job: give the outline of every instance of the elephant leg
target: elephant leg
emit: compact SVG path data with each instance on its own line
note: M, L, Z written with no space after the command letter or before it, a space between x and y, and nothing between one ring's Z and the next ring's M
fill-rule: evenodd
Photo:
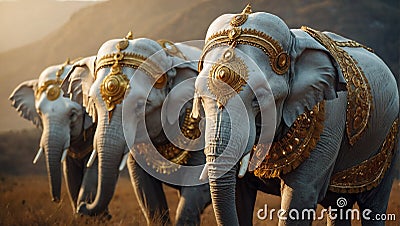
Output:
M277 178L267 179L261 179L257 177L252 173L246 173L244 177L240 179L237 179L236 190L236 203L238 215L239 223L241 225L252 225L252 222L255 204L257 193L257 191L261 191L265 193L273 195L280 196L280 185L281 181ZM270 213L266 212L265 204L262 209L258 209L256 214L259 220L267 220L268 214Z
M206 184L195 186L182 186L180 190L180 197L176 213L175 225L200 225L200 221L201 215L205 208L211 203L211 199L209 185L207 182Z
M88 168L86 167L86 163L89 157L89 155L82 160L81 161L83 165L83 172L84 174L78 198L78 203L85 202L89 203L93 202L94 199L96 195L97 190L98 178L98 159L96 159L92 166Z
M80 189L83 176L82 171L82 166L74 159L69 156L67 156L65 161L63 162L63 166L64 178L65 180L68 193L71 203L72 208L74 213L76 212L77 204L78 197Z
M249 226L252 225L252 221L254 209L257 193L257 187L253 184L254 182L251 177L255 176L250 173L246 173L243 178L237 179L236 182L236 204L239 223L239 225L245 226Z
M130 154L127 163L132 185L136 196L142 211L145 216L148 225L171 225L169 214L169 210L168 206L162 185L162 182L148 174L145 170L143 170Z
M351 217L346 217L346 213L347 214L351 215L351 211L356 201L356 195L352 194L344 194L336 193L328 191L324 200L320 204L327 210L331 210L327 214L327 226L351 226ZM320 217L320 214L318 212L317 217Z
M210 187L208 183L203 184L195 186L184 186L178 187L180 193L180 197L176 212L175 223L177 225L200 225L201 215L206 207L211 203ZM192 166L201 165L205 163L205 154L201 151L197 151L195 152L191 152L191 156L188 161L187 165Z
M309 157L297 168L291 172L280 176L283 181L281 189L282 195L281 203L282 215L279 220L279 225L310 225L315 216L315 211L317 204L325 195L330 181L330 177L341 145L345 127L346 105L346 93L338 93L339 97L334 100L326 102L325 109L325 117L324 128L316 147L311 152Z
M377 187L365 192L361 193L357 195L357 201L360 208L361 213L362 225L368 226L373 225L385 225L385 220L384 218L390 215L385 215L386 213L391 191L393 183L396 173L397 169L396 164L399 160L399 155L398 153L393 157L391 165L384 177L380 183ZM389 221L394 219L385 219Z

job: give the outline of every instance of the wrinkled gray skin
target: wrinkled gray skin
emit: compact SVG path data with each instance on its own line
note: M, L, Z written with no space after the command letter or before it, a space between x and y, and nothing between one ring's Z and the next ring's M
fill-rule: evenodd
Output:
M78 213L95 215L104 210L111 200L114 192L119 173L118 169L125 153L129 152L126 139L133 143L140 143L145 141L140 133L146 131L156 146L169 141L162 137L161 108L168 92L176 86L180 81L197 76L196 68L197 63L186 63L180 58L168 55L157 42L143 38L139 39L129 40L129 47L122 52L136 53L148 57L158 52L156 59L152 59L167 75L168 84L160 89L152 88L154 80L141 70L137 70L130 67L123 67L123 72L130 80L130 87L128 92L121 103L116 105L110 118L100 92L100 87L103 80L110 71L108 67L98 70L95 80L85 72L72 72L70 80L80 80L83 93L83 102L98 125L95 136L95 149L98 153L99 165L99 181L97 193L94 202L90 204L86 202L79 204ZM162 186L163 182L149 174L129 154L128 165L133 187L140 205L149 225L156 224L166 225L170 224L169 211ZM180 193L180 199L175 222L179 225L198 225L200 221L200 214L211 201L208 183L197 186L176 186ZM100 60L104 55L117 52L115 45L123 39L109 41L103 44L97 56ZM192 152L189 164L200 164L206 161L202 151ZM194 84L194 79L190 86L185 87L183 93L189 92L189 96L193 96ZM87 65L86 70L93 71L93 65ZM172 99L171 104L173 110L177 102ZM127 109L123 120L123 105ZM195 50L197 59L201 51ZM73 84L70 90L75 89ZM172 124L179 122L173 120ZM124 126L127 132L124 134ZM79 86L79 82L75 83Z
M46 161L52 201L56 202L60 202L61 184L61 163L63 166L64 177L74 213L78 203L84 201L91 201L94 197L96 193L97 179L97 168L87 168L86 164L90 155L85 155L78 159L67 155L65 161L61 162L62 154L64 150L71 149L76 153L80 153L91 148L93 133L87 132L87 140L83 143L83 136L84 130L92 127L92 120L85 112L82 106L69 98L63 97L63 93L62 89L58 98L54 100L49 100L44 92L35 98L35 91L47 81L56 79L56 74L62 65L56 65L49 67L43 71L38 79L23 82L14 90L10 97L12 104L22 117L33 122L36 126L42 130L42 134L40 142L40 146L44 151L46 157ZM64 73L59 77L63 79L72 65L67 65L64 69Z
M220 108L207 87L207 79L212 63L206 62L220 59L225 47L218 47L206 55L204 66L196 81L196 91L201 100L207 120L206 127L206 152L212 200L218 225L252 225L252 216L257 190L263 190L263 181L248 173L241 179L236 179L239 164L234 155L243 156L249 152L254 143L256 135L256 115L271 106L272 99L276 107L276 127L275 140L279 138L292 124L296 117L322 100L326 100L324 128L316 147L308 158L295 170L281 176L281 208L286 210L286 217L289 209L296 209L300 212L305 209L315 209L317 204L325 196L332 172L337 172L355 165L369 158L377 153L399 112L399 98L395 79L386 65L374 54L362 48L344 48L358 62L369 82L373 99L373 107L368 127L360 139L351 148L345 132L347 92L345 88L345 81L337 68L333 59L323 47L306 33L300 30L289 30L286 24L278 17L265 13L252 13L242 28L254 28L267 34L277 41L290 56L292 64L287 74L279 75L273 72L269 63L269 57L258 48L247 45L237 45L235 51L238 55L240 51L247 55L241 57L249 68L248 84L253 84L253 91L246 85L240 93L228 101L224 108ZM392 166L378 187L367 192L351 195L333 194L324 205L330 205L336 201L336 197L344 196L348 198L349 205L344 208L350 208L356 200L362 210L368 208L372 210L371 217L377 213L385 213L392 183L394 170ZM206 38L217 32L232 27L228 24L235 14L225 14L216 19L210 26ZM288 219L279 221L279 225L311 225L310 220L299 221ZM382 221L363 221L363 225L385 225ZM265 78L270 86L273 96L266 96ZM339 36L329 33L336 40L346 40ZM253 103L256 94L260 95L257 100L259 105ZM239 107L239 100L243 101L245 109ZM244 111L249 116L249 120L244 120ZM228 140L232 141L231 146L226 145ZM220 171L228 171L221 176ZM346 224L350 222L331 222ZM235 194L239 203L235 203ZM255 69L254 62L259 68ZM227 109L231 109L228 116ZM230 167L225 167L228 162ZM249 122L249 130L246 129Z

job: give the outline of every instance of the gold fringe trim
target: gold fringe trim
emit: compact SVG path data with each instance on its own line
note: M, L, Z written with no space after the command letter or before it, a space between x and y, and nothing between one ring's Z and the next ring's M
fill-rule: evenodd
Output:
M398 118L393 123L390 131L381 147L380 152L371 158L366 160L359 164L348 169L341 171L337 173L332 176L330 185L329 190L334 192L341 193L358 193L370 190L375 187L379 185L390 165L396 148L398 129Z
M316 146L324 127L325 111L324 109L325 105L325 101L324 101L314 106L311 111L307 110L302 114L298 116L296 120L291 127L285 137L278 141L273 143L268 155L265 158L258 168L254 171L254 175L258 177L267 179L270 178L279 177L282 173L285 174L295 169L308 158L311 152ZM266 152L269 145L265 144L260 144L253 147L253 155L260 155Z
M182 165L186 164L189 154L187 151L182 150L171 144L164 145L156 147L157 151L162 155L153 154L149 151L153 148L152 144L145 143L135 144L135 150L141 155L143 155L147 165L153 168L156 172L164 174L170 174L178 170ZM172 165L171 162L177 163Z
M85 157L90 153L91 153L93 149L93 145L91 145L87 147L84 151L78 152L74 151L74 149L69 148L67 154L72 158L77 159L79 160L84 158Z

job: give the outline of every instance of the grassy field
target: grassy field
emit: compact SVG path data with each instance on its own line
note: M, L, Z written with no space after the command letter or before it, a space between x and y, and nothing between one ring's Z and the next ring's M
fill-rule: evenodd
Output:
M0 225L38 225L42 226L49 225L145 225L146 221L140 210L135 197L128 176L122 176L119 180L115 194L109 206L110 212L113 216L111 220L106 222L97 221L93 219L73 216L70 203L64 188L62 194L62 199L60 203L51 203L50 198L47 178L43 175L25 176L9 176L1 175L0 180ZM388 213L395 213L396 217L400 219L400 187L399 182L396 182L392 190ZM279 197L276 197L259 193L255 207L255 211L261 208L267 203L269 208L279 208ZM174 218L178 198L177 191L165 186L172 219ZM212 226L216 224L212 207L208 206L202 216L202 225ZM278 219L261 221L254 217L253 221L255 225L276 225ZM325 225L325 220L315 221L313 225ZM399 225L399 219L395 221L387 222L387 225ZM352 225L360 225L360 221L354 221Z
M109 206L109 210L113 217L110 221L104 222L97 221L92 218L85 218L73 216L71 205L64 186L62 190L62 198L60 203L51 203L48 181L46 175L45 159L41 158L39 162L35 165L32 164L32 160L36 154L37 144L40 138L40 131L36 130L24 130L15 132L0 133L0 226L23 225L36 225L40 226L53 225L146 225L146 221L136 200L126 169L122 172L118 182L115 194ZM393 186L389 206L387 213L395 214L398 221L388 221L386 225L400 226L400 182L396 181ZM280 197L259 193L256 201L254 213L263 208L265 204L268 204L268 209L279 209ZM175 212L178 201L178 196L177 191L168 187L164 187L170 209L171 219L175 219ZM212 226L216 224L212 207L208 206L202 216L201 225ZM253 220L255 226L268 225L277 225L278 217L275 215L272 221L268 219L263 221L257 218L255 213ZM325 220L320 220L313 223L314 226L325 225ZM352 225L361 225L359 221L354 221ZM317 213L320 213L321 207L318 207Z

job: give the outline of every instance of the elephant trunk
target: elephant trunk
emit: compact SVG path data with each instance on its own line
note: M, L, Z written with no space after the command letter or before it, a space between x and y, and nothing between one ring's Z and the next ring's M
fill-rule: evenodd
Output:
M69 146L69 144L66 144L70 132L65 131L65 127L58 123L49 123L49 126L44 127L43 133L41 139L41 146L44 147L46 159L46 163L48 174L51 195L52 201L56 202L60 202L61 184L61 156L64 149L65 145Z
M238 167L237 163L241 156L244 148L240 145L241 139L240 134L231 134L231 123L225 119L217 121L215 131L214 129L210 129L207 134L207 146L205 149L205 153L207 158L208 172L212 201L215 214L218 225L239 225L237 213L236 209L235 196L236 174Z
M122 120L121 115L117 114L114 114L112 119L109 124L107 116L100 120L95 135L95 148L98 153L98 161L99 165L98 178L98 185L95 200L91 203L81 203L76 211L79 213L85 215L93 216L103 214L106 210L113 196L118 178L119 174L119 167L126 144L121 124Z

